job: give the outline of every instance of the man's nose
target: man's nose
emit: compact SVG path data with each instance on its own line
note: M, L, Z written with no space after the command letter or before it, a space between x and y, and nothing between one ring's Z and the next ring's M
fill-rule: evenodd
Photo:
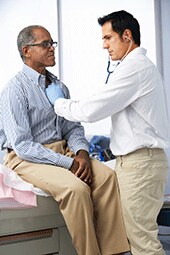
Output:
M103 49L108 49L108 47L109 47L107 42L105 41L103 41Z

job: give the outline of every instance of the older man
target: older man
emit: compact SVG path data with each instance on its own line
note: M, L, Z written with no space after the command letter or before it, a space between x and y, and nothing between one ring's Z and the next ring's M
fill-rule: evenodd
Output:
M62 97L69 98L69 92L65 85L60 82L53 74L47 71L46 67L55 66L55 58L54 53L57 43L53 41L51 35L44 27L35 25L24 28L19 34L17 42L19 52L24 63L23 69L13 78L9 82L2 92L0 98L0 148L7 148L8 152L5 162L6 165L12 169L25 180L51 194L59 204L61 212L63 215L75 247L79 255L105 255L118 254L129 250L129 247L124 226L116 177L113 171L98 161L90 160L88 152L88 143L84 136L84 131L80 123L74 123L56 115L53 108L46 95L46 89L55 86Z

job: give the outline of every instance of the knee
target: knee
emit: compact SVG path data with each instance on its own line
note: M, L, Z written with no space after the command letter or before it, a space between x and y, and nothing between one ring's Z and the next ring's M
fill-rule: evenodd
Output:
M77 199L82 199L87 196L90 196L91 191L90 190L89 186L82 181L81 180L77 180L79 181L73 184L70 184L67 188L67 194L68 194L73 197Z

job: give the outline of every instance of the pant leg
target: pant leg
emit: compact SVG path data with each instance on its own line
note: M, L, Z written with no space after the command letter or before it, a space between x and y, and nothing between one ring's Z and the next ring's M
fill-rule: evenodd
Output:
M12 151L8 156L6 163L7 166L15 170L20 176L20 177L45 191L50 193L60 205L60 210L63 215L72 238L75 247L79 255L96 255L100 254L99 247L100 247L102 255L108 255L120 253L129 250L129 246L127 241L122 214L116 177L114 171L98 161L92 160L93 182L90 188L83 182L66 169L54 166L39 164L35 164L19 159ZM55 151L66 155L73 156L68 150L63 142L59 143L55 144L47 145L47 147ZM93 217L93 212L94 210L95 220Z
M118 157L116 164L116 172L120 189L121 201L127 234L131 247L131 251L133 255L161 255L165 254L161 244L158 238L157 216L163 204L163 198L167 173L168 165L165 153L159 149L141 149L126 156Z
M94 217L96 233L101 252L102 255L108 255L115 254L123 252L130 250L129 245L127 238L123 219L121 206L120 202L119 191L117 183L117 179L114 171L102 163L96 160L92 160L93 182L91 187L93 204L94 208Z
M94 227L93 220L93 206L91 198L91 192L89 186L83 182L68 170L63 168L50 165L42 164L37 164L22 160L17 157L13 151L6 157L6 166L10 167L24 180L52 195L59 204L60 210L65 220L68 229L72 238L73 244L76 250L78 255L101 255L99 248Z

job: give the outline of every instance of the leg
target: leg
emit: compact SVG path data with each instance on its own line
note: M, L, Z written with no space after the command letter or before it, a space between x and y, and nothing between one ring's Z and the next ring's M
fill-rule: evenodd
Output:
M130 154L126 156L118 157L116 165L116 169L120 190L123 211L126 229L129 241L130 241L131 249L133 255L161 255L165 254L161 244L157 237L158 233L158 227L156 221L159 212L163 202L164 189L167 175L167 161L164 151L157 149L142 149Z
M35 186L51 194L58 203L59 203L61 212L62 213L71 236L76 250L79 255L100 255L100 251L96 237L93 221L93 207L91 197L91 192L89 187L83 182L68 170L66 169L50 165L36 164L21 160L16 156L14 152L11 152L6 160L6 166L13 168L18 175L24 180L31 183ZM8 161L10 164L8 165Z
M105 165L96 160L92 160L93 182L91 186L93 205L94 205L94 209L95 223L96 233L101 252L102 255L107 255L116 254L130 250L126 235L121 208L119 196L119 192L115 172Z

